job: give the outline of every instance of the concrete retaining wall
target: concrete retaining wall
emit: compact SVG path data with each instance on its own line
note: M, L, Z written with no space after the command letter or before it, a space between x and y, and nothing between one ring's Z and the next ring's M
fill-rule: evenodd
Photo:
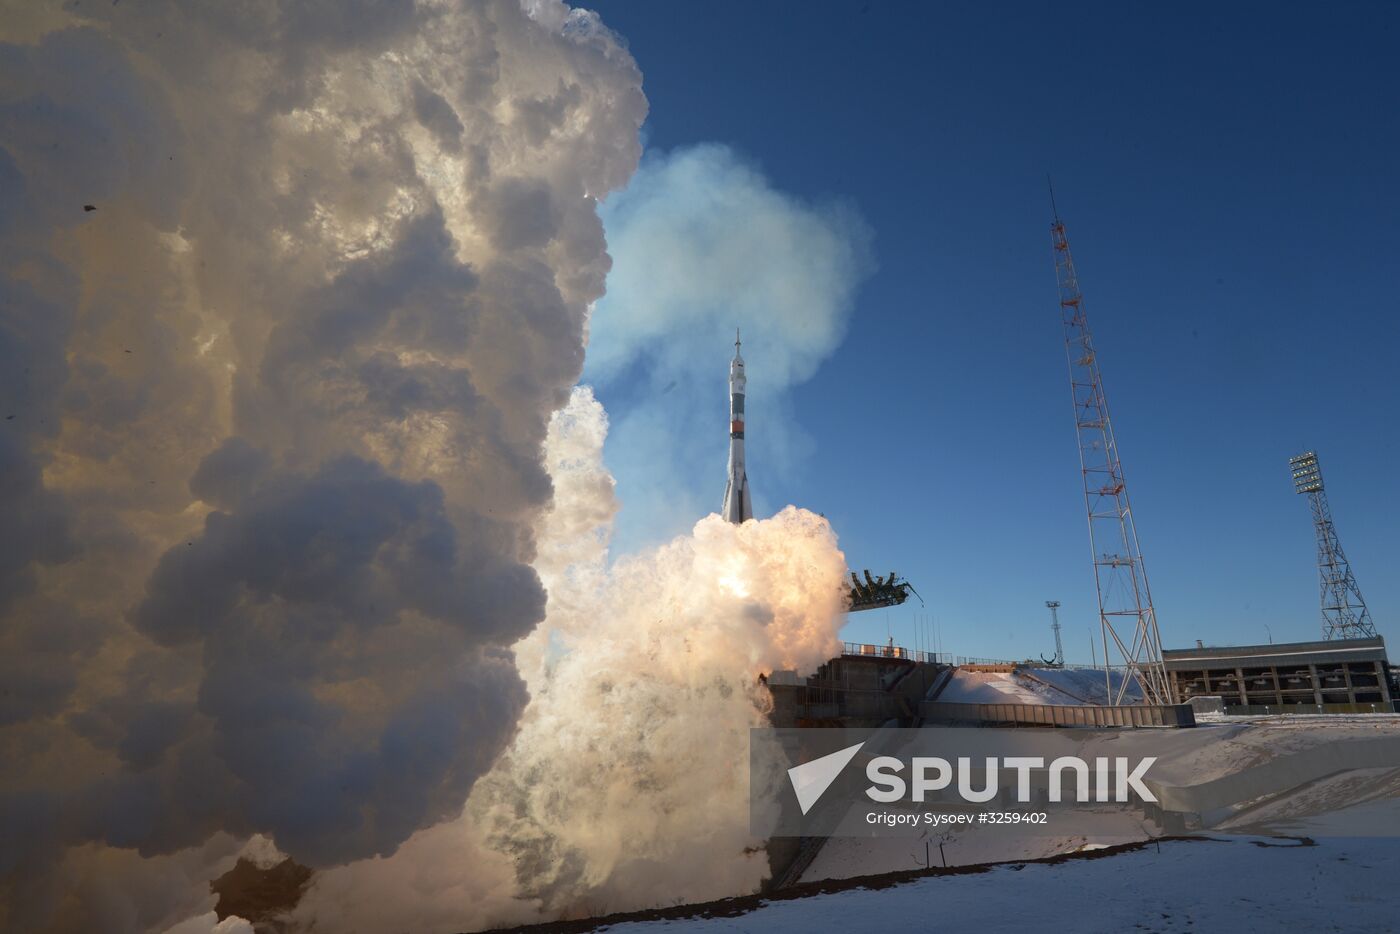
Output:
M1116 706L1015 704L973 704L925 702L921 706L922 717L926 723L961 723L988 726L1113 727L1195 727L1196 721L1190 705L1138 705Z

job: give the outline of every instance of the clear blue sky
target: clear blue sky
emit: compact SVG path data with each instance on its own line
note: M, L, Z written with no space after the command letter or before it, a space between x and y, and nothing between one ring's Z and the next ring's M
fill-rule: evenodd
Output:
M1061 599L1069 660L1087 660L1094 596L1049 243L1045 173L1052 173L1087 298L1166 646L1320 638L1314 548L1307 503L1290 490L1286 458L1308 446L1319 451L1339 532L1382 635L1400 640L1400 502L1397 365L1400 331L1400 5L957 3L705 3L591 2L628 41L645 77L650 151L725 142L761 167L775 187L811 200L846 199L871 226L876 270L862 285L846 341L792 396L794 415L816 448L774 491L762 463L750 461L750 478L774 505L789 501L827 514L853 566L906 573L940 622L946 651L1016 658L1051 650L1045 599ZM914 642L914 609L853 616L847 639Z

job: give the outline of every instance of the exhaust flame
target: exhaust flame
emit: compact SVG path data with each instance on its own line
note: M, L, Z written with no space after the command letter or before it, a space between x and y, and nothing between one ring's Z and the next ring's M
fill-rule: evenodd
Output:
M742 576L742 569L736 566L737 562L730 561L724 572L723 576L719 578L717 582L721 588L733 596L743 599L749 596L750 591Z

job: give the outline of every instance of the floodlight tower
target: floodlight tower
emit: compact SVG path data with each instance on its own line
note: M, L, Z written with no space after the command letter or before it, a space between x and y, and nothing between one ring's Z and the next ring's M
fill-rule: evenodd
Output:
M1375 637L1375 628L1340 543L1332 519L1316 453L1310 451L1290 458L1290 466L1296 493L1308 495L1313 516L1317 540L1318 567L1320 574L1320 602L1325 639Z
M1130 683L1137 681L1147 704L1171 704L1172 697L1162 659L1160 635L1102 381L1065 228L1055 210L1052 238L1081 466L1105 657L1105 679L1108 696L1115 706L1123 703ZM1115 656L1120 660L1125 676L1115 693L1109 676Z
M1061 636L1061 626L1058 621L1057 611L1061 604L1059 601L1046 601L1046 606L1050 609L1052 617L1052 629L1055 641L1055 664L1062 667L1064 664L1064 655Z

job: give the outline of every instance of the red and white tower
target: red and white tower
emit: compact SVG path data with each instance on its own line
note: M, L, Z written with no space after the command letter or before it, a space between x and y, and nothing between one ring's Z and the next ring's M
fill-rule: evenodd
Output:
M738 524L753 518L752 502L746 474L744 454L745 424L745 397L746 379L743 360L741 356L739 334L736 328L735 355L731 362L729 379L730 399L730 442L728 466L728 480L721 515L727 521Z
M1138 681L1147 704L1173 704L1162 657L1160 636L1097 359L1065 230L1056 210L1051 230L1083 479L1093 565L1097 587L1108 694L1114 706L1123 703L1130 682ZM1109 667L1116 659L1126 675L1115 692L1109 674Z

